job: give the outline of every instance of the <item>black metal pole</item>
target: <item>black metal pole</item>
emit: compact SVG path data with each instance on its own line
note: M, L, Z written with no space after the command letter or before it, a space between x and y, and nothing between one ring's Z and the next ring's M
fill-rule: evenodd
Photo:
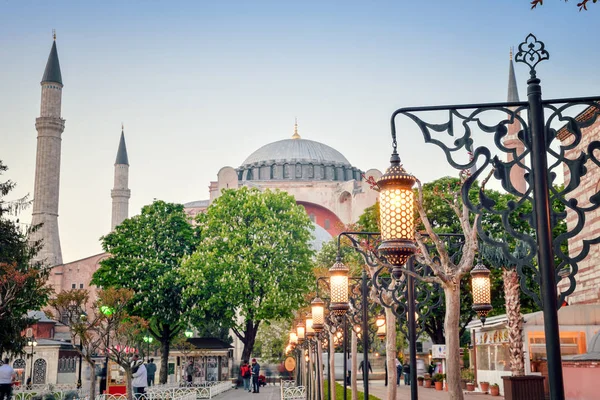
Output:
M81 389L82 385L82 346L81 339L80 337L79 351L80 349L79 356L79 367L78 374L77 389Z
M533 72L531 77L528 81L529 121L531 134L531 164L533 176L533 187L536 225L538 245L538 264L541 280L541 287L548 368L548 380L551 400L561 400L565 399L562 369L558 316L556 280L554 270L554 257L552 245L552 232L550 218L550 209L548 173L544 119L544 112L542 102L540 81Z
M411 400L418 400L417 374L416 373L417 369L416 354L416 330L415 311L416 313L414 278L409 275L405 275L407 280L407 292L408 314L407 320L408 324L409 342L410 372L409 377L411 389ZM414 257L410 257L407 262L406 267L409 271L414 272Z
M331 397L331 384L332 380L331 371L331 358L332 356L331 351L332 347L330 342L332 338L332 335L329 335L328 342L328 355L327 359L328 363L328 379L327 392L328 396L327 399L329 400L333 399ZM335 377L333 379L335 382Z
M343 350L343 356L344 360L343 365L344 370L343 375L344 376L343 383L343 400L347 400L347 381L348 377L347 372L347 332L347 318L344 314L343 319L343 329L344 333Z
M34 347L33 343L35 339L34 338L32 335L31 342L31 357L30 370L29 381L29 385L33 386L33 379L32 375L33 371L34 355Z
M363 267L362 276L362 284L361 288L362 302L362 326L363 352L363 373L364 399L367 400L369 397L369 382L368 367L369 363L368 358L368 331L368 297L367 276L367 272Z

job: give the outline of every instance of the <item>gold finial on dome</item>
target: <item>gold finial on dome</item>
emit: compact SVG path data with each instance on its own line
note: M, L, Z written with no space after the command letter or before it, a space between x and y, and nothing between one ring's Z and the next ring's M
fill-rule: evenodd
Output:
M298 127L297 118L295 118L294 133L292 137L292 139L300 139L301 137L298 133Z

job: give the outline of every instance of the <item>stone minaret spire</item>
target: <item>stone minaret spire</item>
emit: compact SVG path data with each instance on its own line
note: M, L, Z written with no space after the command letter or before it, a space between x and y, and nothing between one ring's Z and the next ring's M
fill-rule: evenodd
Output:
M128 218L128 209L129 199L131 196L131 192L128 185L129 164L124 135L124 129L122 125L122 130L118 149L115 163L114 178L114 186L111 191L112 203L112 211L111 232L118 225Z
M32 220L32 226L43 224L32 236L33 240L42 240L42 247L34 260L43 261L46 265L51 266L62 264L62 256L58 225L59 187L60 179L61 135L64 131L65 121L61 118L62 78L56 44L56 37L54 33L54 40L46 66L41 83L41 110L40 117L36 119L37 141L37 147Z
M520 156L524 151L524 145L518 137L518 134L521 129L521 125L517 120L512 124L508 125L508 133L504 141L504 145L508 148L516 150L517 156ZM519 98L513 62L512 58L513 54L512 48L510 52L508 89L507 100L509 102L520 102ZM525 170L515 165L511 170L510 175L511 184L519 192L523 194L526 192ZM511 161L514 159L513 155L509 153L507 156L507 161Z

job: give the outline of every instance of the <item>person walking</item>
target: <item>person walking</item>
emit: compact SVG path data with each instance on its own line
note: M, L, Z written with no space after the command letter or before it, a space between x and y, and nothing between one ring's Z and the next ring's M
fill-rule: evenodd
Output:
M252 393L259 393L259 380L260 366L257 362L255 358L253 358L251 367L252 381L253 389Z
M410 385L410 365L407 363L406 362L403 366L402 371L404 375L404 381L405 385Z
M398 359L396 357L395 362L395 363L397 374L397 386L399 386L403 368L402 365Z
M155 381L155 375L157 368L153 358L151 358L147 364L146 366L147 374L147 379L148 387L153 386Z
M252 375L251 367L250 366L247 361L243 361L243 363L240 369L240 371L242 378L243 382L244 390L251 392L250 386L250 382Z
M16 377L16 373L13 368L9 364L9 359L5 358L1 367L0 365L0 400L10 400L12 395L12 386L14 381Z
M131 366L131 370L133 379L132 381L133 395L135 399L139 399L145 394L145 390L148 384L147 370L142 360L140 360L138 354L134 354L132 358Z
M359 369L362 375L363 371L364 365L364 360L360 362ZM369 360L367 360L367 367L370 373L373 373L372 368Z

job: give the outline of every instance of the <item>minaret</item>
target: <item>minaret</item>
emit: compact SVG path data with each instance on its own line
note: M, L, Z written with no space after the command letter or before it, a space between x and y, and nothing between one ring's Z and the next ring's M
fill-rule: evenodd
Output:
M519 121L515 120L516 121L508 126L508 133L504 141L504 146L510 149L516 149L517 156L520 156L524 151L524 145L518 137L518 134L521 129L521 125ZM509 75L507 101L510 102L520 102L519 98L515 74L513 62L513 52L511 48L509 59ZM510 180L513 187L520 193L525 194L527 185L524 177L525 171L524 169L515 165L510 172ZM507 155L507 161L511 162L514 158L509 152ZM524 159L520 162L524 163Z
M124 135L124 129L122 125L122 130L118 149L115 163L114 176L114 186L111 191L112 203L112 210L111 231L113 231L117 225L121 224L124 220L128 218L128 205L131 192L128 186L128 182L129 164Z
M61 147L61 135L64 130L65 122L61 117L62 79L56 43L56 35L53 34L54 40L41 83L41 110L40 117L36 119L37 141L37 147L32 220L32 226L43 224L32 236L33 240L42 240L42 247L35 258L36 261L42 261L48 266L63 264L58 225L58 217Z

